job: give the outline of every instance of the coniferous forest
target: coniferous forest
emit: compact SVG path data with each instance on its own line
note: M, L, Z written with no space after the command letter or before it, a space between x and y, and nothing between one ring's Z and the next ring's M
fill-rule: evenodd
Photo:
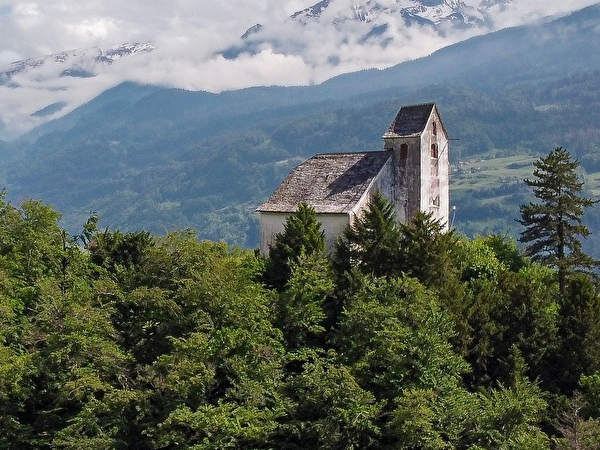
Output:
M193 230L176 231L163 236L98 228L98 217L92 215L75 237L59 227L60 213L39 201L29 200L16 207L2 196L0 216L0 448L37 449L509 449L600 449L600 296L595 261L583 253L580 240L587 235L580 216L595 203L581 195L583 184L574 176L578 163L559 147L537 163L529 184L535 197L519 211L523 230L520 243L499 234L466 238L421 212L408 224L396 224L390 204L376 192L365 214L343 233L332 251L326 251L323 232L310 205L300 204L267 256L215 242L199 241Z

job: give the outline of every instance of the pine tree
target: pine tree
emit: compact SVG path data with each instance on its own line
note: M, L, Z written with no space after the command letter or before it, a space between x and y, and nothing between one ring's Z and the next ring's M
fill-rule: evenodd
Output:
M571 159L571 155L561 147L558 147L546 157L535 162L534 180L525 180L526 184L533 188L534 195L540 202L520 206L521 217L518 221L527 228L521 233L520 241L527 244L525 251L526 255L543 264L557 269L560 292L564 294L566 275L578 270L588 271L598 263L583 252L580 237L586 237L591 233L582 222L584 208L594 205L597 201L581 196L583 185L576 172L580 162Z
M418 279L427 286L439 285L447 282L452 263L452 249L456 243L456 238L451 230L445 231L443 223L439 220L434 219L432 213L420 211L407 223L399 225L400 238L399 265L400 270Z
M398 254L400 243L400 234L396 223L393 205L377 190L371 198L365 211L352 225L347 227L336 244L335 265L338 272L350 271L354 267L358 268L361 272L379 277L383 276L398 275Z
M303 253L307 256L313 253L325 251L325 236L320 224L317 220L315 209L303 201L298 206L297 212L287 217L283 232L277 234L275 242L271 248L266 263L264 278L265 283L270 287L280 290L285 286L291 276L291 265L296 263Z

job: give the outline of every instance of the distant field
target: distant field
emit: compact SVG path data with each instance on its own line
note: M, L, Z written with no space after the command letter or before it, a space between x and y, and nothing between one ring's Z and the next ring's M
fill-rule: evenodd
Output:
M510 236L517 238L523 229L516 219L520 217L519 206L535 200L532 191L524 184L524 180L533 178L534 163L540 156L524 155L498 156L493 152L486 155L457 162L451 165L450 185L451 205L457 208L451 212L450 223L461 233L471 236L493 233ZM584 220L592 232L591 236L583 240L584 250L596 258L600 257L600 235L597 224L600 223L600 204L585 211ZM580 178L584 183L584 195L596 199L600 199L600 172L588 173L581 169Z
M503 157L489 157L484 155L459 162L451 165L451 171L450 178L452 194L454 198L462 198L467 192L493 189L509 184L521 183L525 178L532 178L533 168L533 163L538 157L526 155L518 155ZM494 201L491 197L488 201Z
M490 155L479 156L452 164L450 178L452 196L458 199L473 191L494 189L502 186L521 183L526 179L533 179L533 164L540 156L522 155L517 155L498 157ZM584 183L584 191L590 196L600 196L600 172L588 173L580 169L580 178ZM489 201L494 200L490 197Z
M539 157L524 154L505 156L498 156L497 152L491 152L487 154L480 155L451 164L450 185L451 202L452 208L450 220L452 225L460 232L470 236L481 235L492 233L517 237L521 230L520 226L516 220L519 215L519 205L528 201L529 193L523 182L525 178L532 178L533 164Z

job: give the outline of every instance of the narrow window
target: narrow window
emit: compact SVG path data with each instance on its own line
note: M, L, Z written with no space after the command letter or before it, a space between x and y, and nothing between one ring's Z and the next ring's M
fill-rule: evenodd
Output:
M406 144L401 144L400 149L400 158L403 159L407 159L408 153L408 145Z
M432 124L432 131L433 135L437 135L437 125L435 121L433 121Z
M436 144L432 144L431 147L431 157L434 158L438 158L438 149Z

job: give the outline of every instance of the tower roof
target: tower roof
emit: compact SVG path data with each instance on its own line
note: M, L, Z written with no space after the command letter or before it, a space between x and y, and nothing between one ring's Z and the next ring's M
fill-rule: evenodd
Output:
M347 213L352 210L390 157L392 153L386 151L349 153L317 154L293 170L266 202L256 210L262 212L295 212L299 202L306 202L315 209L316 213Z
M384 137L399 137L418 136L423 132L435 106L435 103L427 103L423 104L407 106L402 107L393 121L388 130L384 135Z

